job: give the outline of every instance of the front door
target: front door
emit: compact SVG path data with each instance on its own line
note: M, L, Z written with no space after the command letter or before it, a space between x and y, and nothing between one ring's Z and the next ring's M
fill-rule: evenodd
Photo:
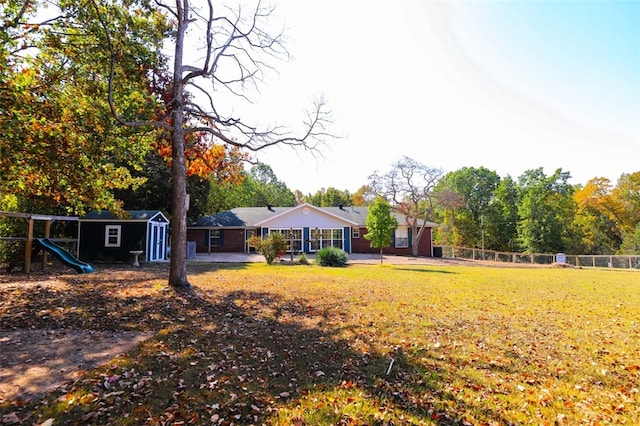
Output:
M245 252L248 253L256 253L256 251L255 247L250 247L248 243L248 242L251 237L256 235L256 230L254 229L247 229L245 232Z
M162 222L151 222L151 239L149 249L150 250L149 257L149 261L160 261L165 260L166 244L167 228L167 224Z

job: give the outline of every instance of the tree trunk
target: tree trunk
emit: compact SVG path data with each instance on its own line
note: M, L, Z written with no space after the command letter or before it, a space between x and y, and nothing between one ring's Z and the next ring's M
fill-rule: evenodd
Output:
M411 227L412 237L413 238L412 245L412 254L415 258L419 256L419 244L422 234L415 225Z
M172 146L172 184L171 253L169 279L169 285L175 288L190 288L190 283L188 282L186 266L187 248L186 234L187 228L187 216L188 204L186 190L186 168L184 130L183 126L184 116L184 102L183 95L184 85L182 79L183 55L184 35L187 27L188 1L184 0L182 8L178 7L178 29L176 37L173 80L174 84L173 91L173 99L171 104Z
M381 246L380 251L380 264L383 264L383 249Z
M182 114L180 110L172 114L175 123L180 123L179 125L175 125L172 136L173 151L172 158L173 162L172 167L172 187L173 197L172 201L171 234L171 254L169 278L169 285L178 288L186 288L190 287L187 276L186 266L187 244L186 238L187 224L187 212L188 208L187 204L186 185L186 169L184 151L184 134L181 122Z

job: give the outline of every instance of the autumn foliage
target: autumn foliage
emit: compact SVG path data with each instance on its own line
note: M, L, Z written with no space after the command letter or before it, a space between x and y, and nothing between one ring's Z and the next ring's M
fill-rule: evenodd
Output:
M219 182L234 183L240 183L242 179L243 164L248 160L248 156L239 149L228 145L214 143L209 141L206 134L192 134L189 138L185 152L187 171L187 176L196 176L206 179L212 178ZM171 166L172 150L171 141L168 139L160 139L155 145L158 152L165 160L169 166Z

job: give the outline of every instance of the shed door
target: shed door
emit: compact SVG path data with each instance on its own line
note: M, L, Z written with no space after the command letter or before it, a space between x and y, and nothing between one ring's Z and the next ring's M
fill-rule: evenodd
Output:
M166 243L167 223L161 223L151 222L151 239L149 249L149 261L161 261L165 259Z

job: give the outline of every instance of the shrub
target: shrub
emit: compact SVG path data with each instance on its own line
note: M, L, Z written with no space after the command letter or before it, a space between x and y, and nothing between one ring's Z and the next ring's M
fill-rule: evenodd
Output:
M286 251L287 243L282 235L277 232L268 234L270 235L264 240L257 236L251 236L248 242L250 246L256 248L256 251L264 256L267 264L271 265L275 259Z
M332 247L327 247L322 249L316 253L316 263L321 266L337 267L341 267L346 266L348 258L347 253L340 249Z
M306 265L308 265L309 264L308 259L306 253L302 252L298 255L298 256L297 260L299 264Z

